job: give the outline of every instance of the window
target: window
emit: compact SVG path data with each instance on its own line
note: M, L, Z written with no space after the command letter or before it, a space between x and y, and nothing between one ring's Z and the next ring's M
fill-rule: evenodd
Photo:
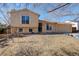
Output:
M49 26L49 24L46 24L46 30L52 30L52 26Z
M50 25L46 24L46 30L49 30L49 26Z
M23 32L23 29L21 28L19 28L19 32Z
M29 29L29 32L32 32L32 29Z
M22 24L29 24L29 16L22 16Z
M52 27L50 25L50 30L52 30Z

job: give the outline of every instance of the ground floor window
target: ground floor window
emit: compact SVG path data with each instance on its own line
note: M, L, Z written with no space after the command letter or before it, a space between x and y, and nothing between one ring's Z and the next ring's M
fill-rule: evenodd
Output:
M19 32L23 32L23 28L19 28L18 32L19 30Z
M49 24L46 24L46 30L52 30L52 26L49 26Z
M50 30L52 30L52 27L50 25Z
M49 30L49 24L46 24L46 30Z
M32 32L32 29L29 29L29 32Z

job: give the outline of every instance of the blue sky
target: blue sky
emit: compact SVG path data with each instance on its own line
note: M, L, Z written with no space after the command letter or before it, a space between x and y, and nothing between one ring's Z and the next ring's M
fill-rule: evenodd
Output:
M9 3L11 4L7 3L9 4L3 4L8 6L6 7L2 7L4 6L0 4L0 6L3 11L5 15L7 15L6 12L12 9L17 9L17 10L25 8L27 8L39 14L40 14L40 15L39 19L42 20L46 19L53 22L63 22L67 20L72 20L76 18L77 17L79 16L77 15L78 16L73 15L75 16L59 16L62 14L66 14L73 13L77 14L75 13L79 13L79 4L71 4L70 6L66 6L57 10L54 12L48 13L48 10L51 10L57 7L59 4L55 3L57 4L53 3L55 4L51 3L53 4L49 3L50 4L47 3L43 4L39 4L35 5L30 3L29 5L28 3L26 4L22 3L18 4L20 3L13 4ZM1 11L0 14L0 22L4 22L2 21L3 17L1 14Z

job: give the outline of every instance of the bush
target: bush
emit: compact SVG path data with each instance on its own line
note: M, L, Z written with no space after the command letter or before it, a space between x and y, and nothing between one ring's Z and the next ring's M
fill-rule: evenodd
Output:
M0 34L6 33L6 29L4 28L0 28Z

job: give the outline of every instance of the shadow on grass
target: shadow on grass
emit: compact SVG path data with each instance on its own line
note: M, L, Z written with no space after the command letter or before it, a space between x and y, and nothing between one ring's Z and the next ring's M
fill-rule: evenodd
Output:
M72 49L70 50L63 48L61 48L62 51L69 56L79 56L79 51L75 50L76 51L72 51Z
M40 52L41 54L40 48L39 50L32 47L24 47L26 48L20 47L15 55L16 56L39 56Z
M3 47L8 46L8 42L7 38L4 38L0 39L0 48L5 48Z

